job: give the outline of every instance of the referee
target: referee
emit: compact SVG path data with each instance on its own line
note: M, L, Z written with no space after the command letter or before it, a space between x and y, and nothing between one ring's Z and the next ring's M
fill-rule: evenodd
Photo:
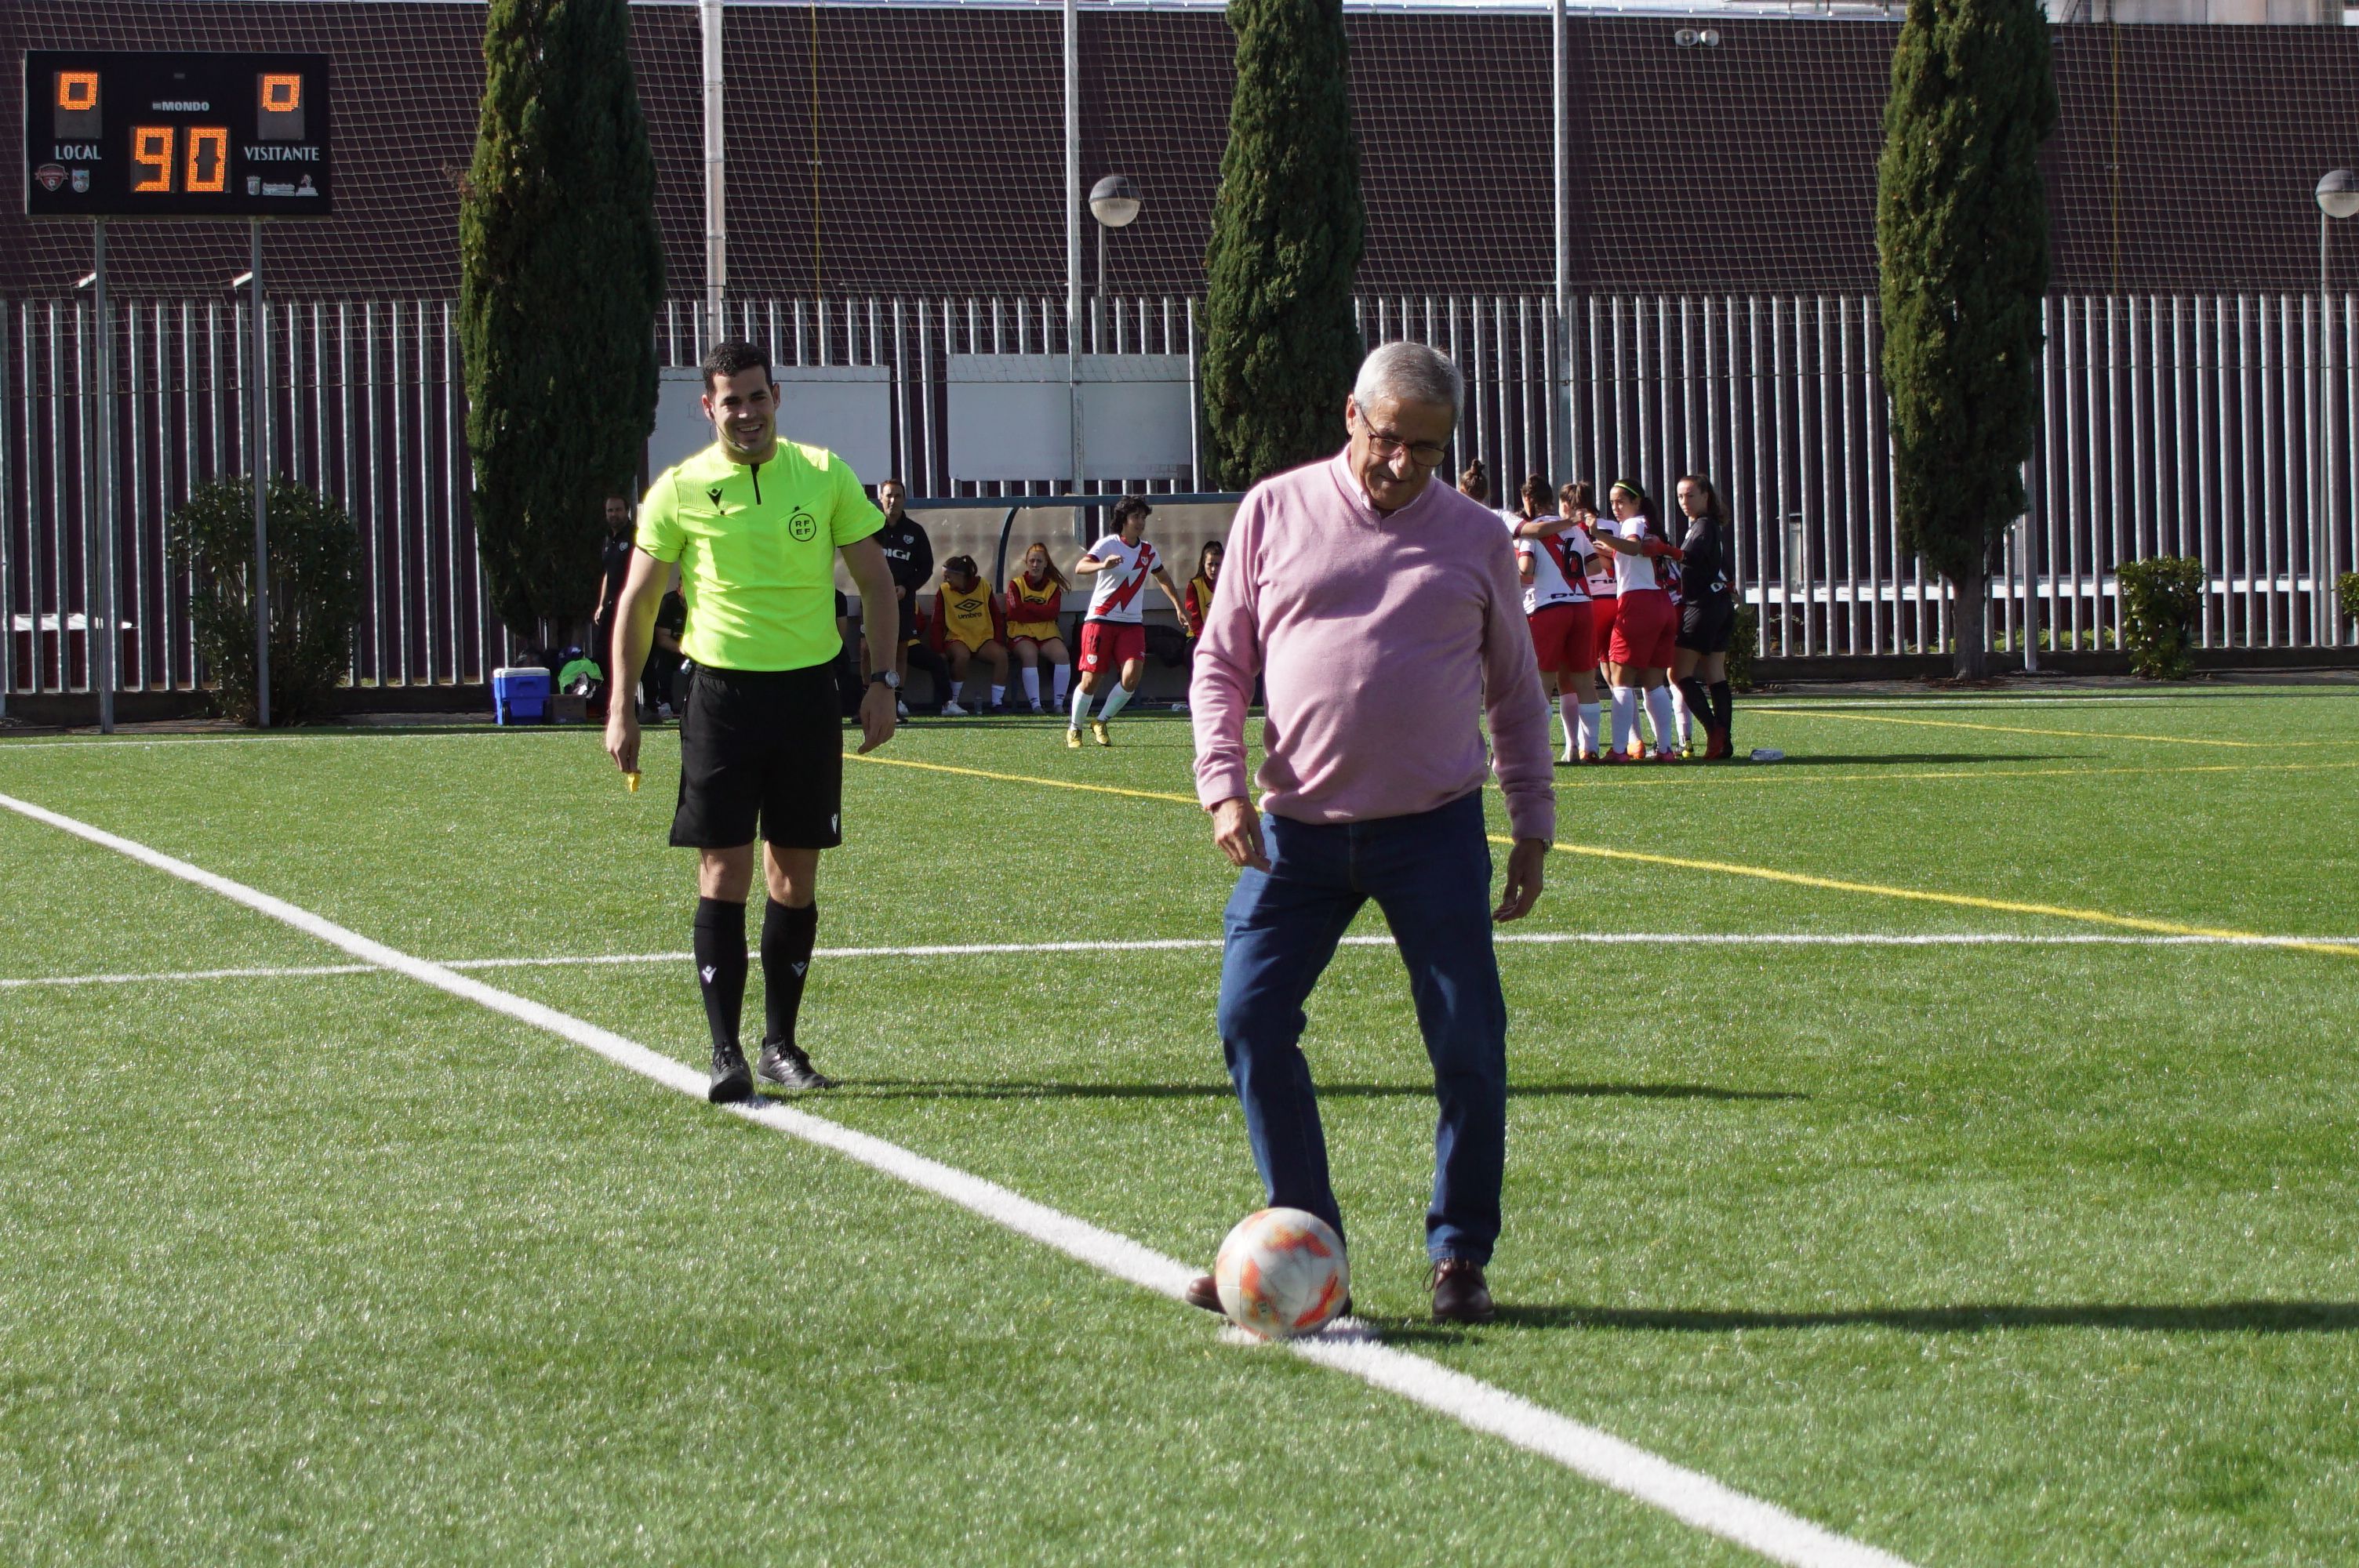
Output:
M681 720L681 776L669 843L700 851L692 947L713 1048L709 1098L716 1103L750 1100L754 1087L738 1033L748 967L745 915L758 823L768 902L759 946L766 985L766 1032L755 1073L791 1090L832 1087L796 1042L797 1017L815 941L819 852L841 844L842 735L833 665L842 648L834 616L834 560L839 552L861 597L867 648L890 656L897 633L892 577L875 535L884 520L844 460L823 449L777 439L777 392L766 351L747 341L720 342L703 360L703 406L717 442L658 476L641 505L629 571L617 608L613 667L637 670L647 656L669 567L679 566L688 620L680 651L697 666ZM897 680L889 665L868 674L859 709L864 754L893 736ZM620 770L638 771L641 731L630 701L611 703L604 743Z

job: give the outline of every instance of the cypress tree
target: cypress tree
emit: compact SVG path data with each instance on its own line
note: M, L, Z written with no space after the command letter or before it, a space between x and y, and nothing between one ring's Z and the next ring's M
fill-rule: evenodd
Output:
M2030 454L2038 410L2041 301L2049 282L2048 217L2038 150L2059 122L2047 21L2038 0L1910 0L1894 56L1879 174L1877 239L1882 269L1883 366L1890 400L1897 520L1902 542L1951 583L1956 594L1954 670L1962 676L1983 673L1990 565L2001 534L2027 506L2019 467Z
M1332 451L1342 442L1341 412L1363 351L1352 308L1352 285L1364 246L1364 222L1348 84L1348 48L1340 0L1231 0L1226 15L1236 39L1236 80L1207 258L1206 342L1201 373L1213 469L1233 488Z
M631 67L626 0L491 0L484 48L487 73L475 147L461 205L461 304L476 535L496 611L513 633L537 638L544 622L574 619L591 600L597 569L603 492L632 490L654 416L658 383L652 324L663 290L663 258L653 209L654 163Z

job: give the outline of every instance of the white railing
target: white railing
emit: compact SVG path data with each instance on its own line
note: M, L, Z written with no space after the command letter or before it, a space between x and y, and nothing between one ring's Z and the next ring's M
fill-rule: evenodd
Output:
M1682 471L1711 475L1736 517L1742 594L1760 611L1763 654L1839 657L1939 651L1957 606L1897 538L1875 301L1866 296L1578 296L1561 323L1545 297L1364 297L1358 317L1368 342L1411 337L1447 350L1467 372L1469 394L1450 467L1482 456L1504 496L1528 472L1604 484L1634 477L1664 500ZM1988 607L1996 646L2110 647L2120 635L2119 565L2156 554L2194 555L2211 570L2200 634L2207 646L2307 647L2352 640L2332 602L2333 578L2359 565L2351 413L2359 403L2359 312L2349 296L2055 297L2048 300L2042 416L2027 475L2030 514L2005 535ZM214 299L115 302L114 608L100 604L96 350L85 298L0 301L0 694L88 691L87 625L117 626L119 690L185 689L202 680L188 623L189 574L166 553L165 520L197 481L245 471L253 442L242 425L249 335L242 306ZM267 325L273 469L339 496L363 533L364 613L351 664L356 685L396 687L480 681L506 648L475 555L453 304L429 300L273 302ZM1061 297L1012 292L1001 296L756 300L732 304L729 329L766 342L783 365L877 364L887 371L893 462L919 495L984 497L1064 491L1070 476L953 472L951 355L1068 353ZM1084 312L1084 352L1182 357L1192 390L1201 351L1200 307L1187 298L1124 298ZM658 319L659 358L693 364L704 338L701 304L682 300ZM1125 478L1129 488L1186 492L1212 488L1192 429L1177 446L1190 460Z

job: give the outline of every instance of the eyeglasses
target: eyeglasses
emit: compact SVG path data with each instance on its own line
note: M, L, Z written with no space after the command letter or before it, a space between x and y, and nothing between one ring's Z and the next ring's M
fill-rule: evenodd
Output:
M1356 415L1376 457L1388 461L1405 450L1418 468L1430 469L1439 466L1447 457L1447 449L1441 445L1409 442L1395 435L1375 430L1364 417Z

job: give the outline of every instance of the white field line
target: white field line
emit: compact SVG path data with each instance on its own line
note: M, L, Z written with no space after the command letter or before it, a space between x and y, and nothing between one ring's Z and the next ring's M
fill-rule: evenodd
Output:
M1606 1433L1416 1355L1374 1343L1312 1339L1288 1345L1301 1357L1357 1377L1465 1425L1558 1462L1578 1474L1791 1568L1910 1568L1903 1559L1840 1534ZM0 806L105 848L279 921L362 960L555 1034L700 1103L705 1099L706 1076L690 1066L610 1031L359 935L289 903L126 838L2 794ZM774 1101L716 1108L839 1153L1120 1279L1174 1300L1181 1297L1194 1270L1134 1241L896 1144Z
M434 730L405 730L391 732L366 727L288 733L217 735L161 734L152 736L125 735L88 739L0 741L0 752L40 749L113 750L173 746L330 741L365 738L389 741L505 738L527 735L569 735L586 741L600 733L596 727L567 725L491 727L488 719L477 724Z
M2266 948L2359 943L2359 936L1975 933L1886 934L1883 933L1498 933L1494 940L1503 946L1596 945L1920 948L1991 946ZM1218 950L1223 939L1208 937L1005 944L979 944L816 948L815 958L926 958L1062 953ZM0 979L0 990L41 987L121 985L249 979L308 979L377 972L373 965L233 968L174 971L104 973ZM688 963L693 955L682 950L653 953L468 958L440 961L454 971ZM1389 935L1343 937L1343 946L1392 947Z

